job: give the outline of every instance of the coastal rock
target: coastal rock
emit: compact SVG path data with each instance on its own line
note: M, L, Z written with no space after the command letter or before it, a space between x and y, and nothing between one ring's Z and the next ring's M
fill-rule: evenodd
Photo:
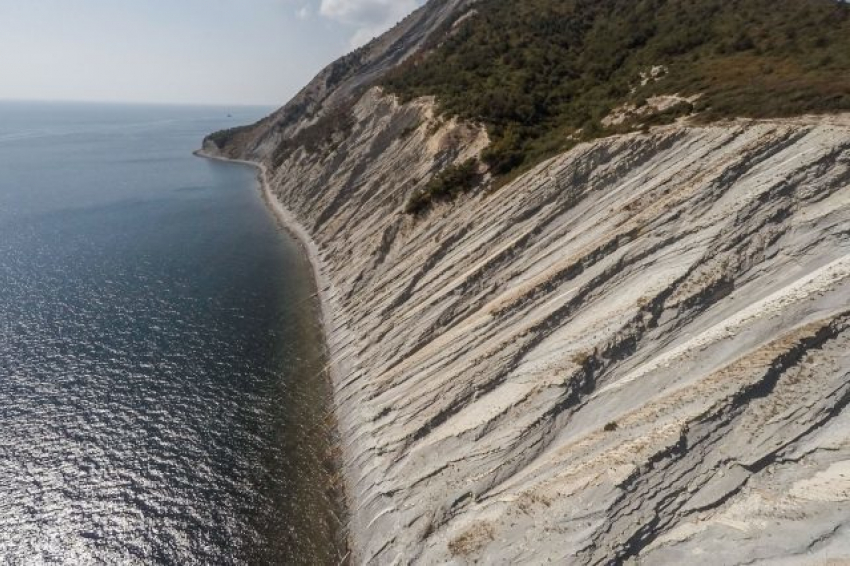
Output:
M733 121L704 126L676 124L581 144L497 189L488 185L416 216L404 214L406 200L444 168L480 154L489 142L485 128L440 117L428 97L405 104L369 85L364 67L341 82L320 77L283 110L221 144L207 140L206 152L262 164L268 191L313 257L322 300L350 506L349 531L355 563L380 564L604 564L624 562L686 564L800 563L850 557L850 199L850 116L835 116L763 121ZM465 2L436 2L411 17L430 25L402 27L369 49L382 70L426 45L429 31L469 8ZM340 100L354 98L345 111L346 128L311 144L290 143Z
M582 144L494 192L478 192L416 218L402 214L405 199L437 169L479 152L488 143L484 130L435 117L431 100L402 105L375 89L355 107L356 124L347 140L325 153L296 152L269 176L271 189L314 240L322 281L351 509L351 534L357 561L379 563L516 562L599 563L626 561L712 563L846 554L850 515L848 417L850 358L850 120L843 118L669 127Z

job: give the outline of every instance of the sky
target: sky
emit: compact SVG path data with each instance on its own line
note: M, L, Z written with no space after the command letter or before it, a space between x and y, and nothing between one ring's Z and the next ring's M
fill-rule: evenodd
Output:
M282 105L327 64L389 28L421 4L424 0L0 0L0 100L43 100L205 104Z

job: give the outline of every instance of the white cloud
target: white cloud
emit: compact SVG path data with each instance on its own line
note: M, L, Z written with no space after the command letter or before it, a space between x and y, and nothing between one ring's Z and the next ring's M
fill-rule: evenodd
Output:
M296 17L300 20L305 20L309 18L311 14L310 7L305 5L300 8L296 11Z
M421 4L421 0L321 0L319 12L323 16L355 28L355 32L351 42L353 47L362 45L385 31L415 9Z

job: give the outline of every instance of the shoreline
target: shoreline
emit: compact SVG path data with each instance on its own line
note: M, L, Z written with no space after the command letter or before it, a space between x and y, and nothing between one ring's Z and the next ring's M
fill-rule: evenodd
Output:
M339 448L343 445L338 410L338 388L342 383L341 376L345 374L338 366L340 361L334 359L333 338L337 335L332 318L332 300L329 293L331 286L325 274L317 246L307 231L291 211L284 206L272 191L268 178L268 169L263 163L247 160L230 158L212 154L200 149L193 152L196 157L224 163L248 166L256 170L258 182L263 200L278 222L296 241L310 266L316 291L314 296L318 301L320 323L327 359L322 373L327 372L331 396L327 413L332 418L335 438L329 443ZM351 502L343 454L336 454L335 459L337 473L343 481L329 487L335 491L338 505L340 530L339 537L341 546L340 551L345 552L338 564L346 564L351 555L352 547L348 526Z

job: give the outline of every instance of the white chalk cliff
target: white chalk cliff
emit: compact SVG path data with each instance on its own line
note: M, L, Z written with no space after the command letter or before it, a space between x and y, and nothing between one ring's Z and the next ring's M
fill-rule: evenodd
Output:
M438 117L429 98L402 105L368 80L416 51L447 15L466 6L466 2L443 2L419 11L384 38L322 74L286 108L221 145L207 139L206 153L263 163L270 190L308 237L322 296L350 509L350 539L355 563L378 564L603 564L633 561L651 564L811 563L850 555L850 198L850 117L839 116L758 122L738 121L705 126L674 125L579 145L497 190L478 190L416 217L402 213L409 195L447 165L475 156L489 143L484 128ZM353 99L345 132L308 146L298 138L343 99Z

